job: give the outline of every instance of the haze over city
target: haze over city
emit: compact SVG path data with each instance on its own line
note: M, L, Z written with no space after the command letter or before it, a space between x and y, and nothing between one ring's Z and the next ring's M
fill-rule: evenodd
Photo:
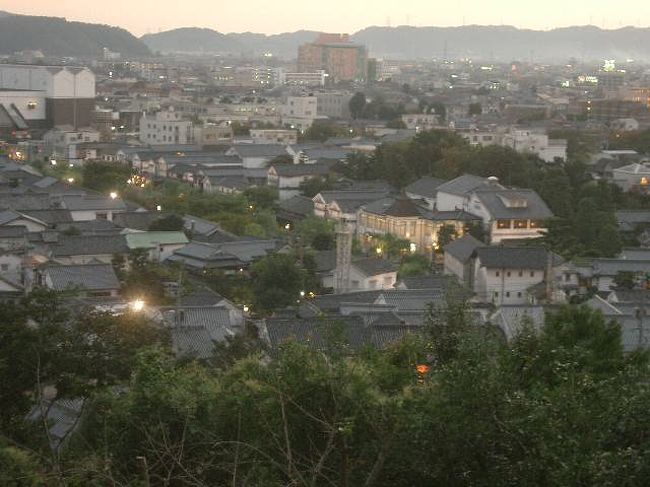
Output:
M647 486L650 475L650 115L650 0L592 1L432 0L317 1L277 0L0 0L0 487L116 486L481 487Z
M613 29L625 26L647 26L647 20L650 16L650 2L639 0L629 0L622 2L591 1L583 0L572 2L570 10L562 0L550 0L544 3L544 9L532 8L529 3L510 0L497 0L489 3L476 0L462 0L455 2L431 2L427 0L382 0L354 2L339 0L318 3L289 0L274 2L267 0L253 0L246 2L216 2L212 0L186 0L180 5L174 2L151 0L102 2L95 0L70 0L63 2L53 2L49 0L2 0L0 9L20 14L65 17L69 20L74 20L121 26L138 36L149 33L181 27L207 27L223 32L236 32L251 31L269 34L303 29L329 31L353 32L372 25L454 26L474 24L483 25L511 25L522 28L545 29L575 25L595 25L602 28Z

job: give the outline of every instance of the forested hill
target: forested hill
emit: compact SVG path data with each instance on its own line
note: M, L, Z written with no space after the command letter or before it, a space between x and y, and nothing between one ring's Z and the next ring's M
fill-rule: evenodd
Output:
M141 41L124 29L105 25L76 22L70 22L63 18L14 15L4 12L0 12L0 54L11 54L15 52L27 50L41 50L44 54L55 56L73 56L78 57L91 56L95 57L101 54L103 48L122 53L124 57L146 56L150 54L148 47Z
M565 62L572 57L585 61L605 58L646 60L650 59L650 29L629 27L612 30L603 29L593 26L578 26L554 29L546 31L515 28L511 26L489 26L472 25L455 27L416 27L410 26L384 27L372 26L353 34L352 40L368 47L371 56L393 59L419 59L447 57L451 59L466 57L474 59L501 61L525 60ZM153 51L170 52L212 52L226 54L254 53L259 54L270 52L274 55L294 59L299 45L314 40L319 33L311 31L301 31L272 35L249 33L233 33L225 34L211 29L183 28L146 35L141 38Z

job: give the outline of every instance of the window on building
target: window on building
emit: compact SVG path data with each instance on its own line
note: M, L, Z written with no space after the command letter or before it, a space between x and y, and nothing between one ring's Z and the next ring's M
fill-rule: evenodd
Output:
M9 267L9 265L5 263L0 265L0 270L4 271L8 271Z
M500 275L500 271L497 270L495 273L496 277L499 277Z
M530 228L544 228L544 221L542 220L530 220Z
M101 220L107 220L108 218L108 214L105 212L100 212L96 213L96 219Z
M527 228L527 220L523 220L519 219L521 220L514 220L514 228L519 229L523 229Z
M507 277L511 277L511 271L507 271Z
M500 229L507 229L511 228L511 220L497 220L497 228Z
M494 297L497 298L499 297L499 293L498 291L494 291Z
M518 273L518 276L521 277L523 276L523 272L521 269Z
M521 292L517 292L517 297L520 298L522 297L522 293Z
M530 277L534 277L535 276L535 272L533 271L530 272Z
M505 296L509 298L510 296L510 292L509 291L505 293Z
M37 105L37 102L33 101L29 101L27 104L27 106L28 110L32 110L36 109Z

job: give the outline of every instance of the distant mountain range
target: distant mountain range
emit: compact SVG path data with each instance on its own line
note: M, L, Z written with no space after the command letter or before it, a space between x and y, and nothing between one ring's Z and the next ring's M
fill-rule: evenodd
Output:
M151 54L147 46L140 40L124 29L104 25L75 22L69 22L62 18L14 15L6 12L0 12L0 54L11 54L15 52L26 50L41 50L45 55L58 56L95 57L101 54L104 47L114 52L119 52L128 57L147 56Z
M503 61L521 60L548 61L565 61L572 57L581 60L594 60L603 58L650 60L650 29L629 27L613 30L605 30L591 26L561 28L548 31L537 31L505 26L473 26L458 27L369 27L354 34L351 40L368 46L371 56L399 59L454 58L469 57L473 59ZM169 52L199 52L229 54L260 54L267 52L286 58L295 58L299 44L314 40L318 33L311 31L302 31L269 36L251 33L225 34L209 29L184 28L143 36L142 39L152 51Z
M157 52L215 53L237 55L259 54L270 53L285 58L292 58L296 56L298 45L313 41L318 36L318 32L301 30L296 32L273 35L258 34L249 32L224 34L211 29L197 28L180 28L153 34L144 35L141 39L152 51Z
M632 59L650 61L650 28L627 27L615 30L605 30L591 26L560 28L547 31L537 31L505 26L472 26L457 27L369 27L352 35L352 40L367 46L371 56L393 59L469 58L486 61L513 61L562 62L572 58L585 61L610 58L619 60ZM314 40L319 32L305 30L274 35L266 35L247 32L224 34L211 29L197 28L181 28L154 34L146 34L140 40L124 29L104 25L73 22L60 18L16 15L0 10L0 54L9 54L24 50L41 50L47 55L89 57L99 55L104 47L128 57L144 57L156 52L205 53L240 55L258 55L269 53L284 58L296 58L298 45Z

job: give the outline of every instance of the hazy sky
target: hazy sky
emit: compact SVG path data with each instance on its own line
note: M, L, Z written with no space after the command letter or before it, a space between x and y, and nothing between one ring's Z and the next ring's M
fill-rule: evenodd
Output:
M76 20L102 23L124 27L136 35L179 27L191 26L208 27L223 32L235 32L248 31L274 33L304 29L338 32L353 32L369 25L426 25L449 26L468 24L505 24L528 28L543 29L562 26L591 24L607 28L617 28L625 25L650 26L650 0L546 0L539 2L525 0L173 0L0 0L0 9L16 13L65 17L69 20Z

